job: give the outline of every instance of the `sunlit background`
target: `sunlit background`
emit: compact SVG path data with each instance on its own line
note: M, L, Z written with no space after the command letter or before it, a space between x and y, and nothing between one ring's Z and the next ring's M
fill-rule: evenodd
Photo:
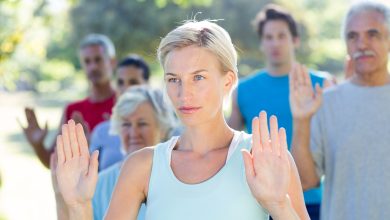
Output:
M2 178L0 189L0 219L55 219L55 204L50 179L50 172L42 166L27 143L17 122L17 117L25 124L23 107L28 106L36 108L38 118L41 125L48 121L50 133L47 143L51 143L59 122L63 107L67 102L85 97L88 86L83 73L80 69L77 56L77 46L84 35L92 32L106 34L112 39L116 47L118 59L130 53L139 53L151 64L153 72L153 85L161 86L161 70L156 61L155 54L160 38L183 20L192 19L221 19L217 22L230 33L239 53L239 68L240 76L245 76L262 67L265 61L260 53L258 39L251 26L251 21L257 12L266 4L272 2L280 4L290 10L299 23L302 43L301 47L297 52L299 61L313 68L330 72L342 81L345 49L340 36L340 27L343 16L352 0L283 0L271 1L247 0L113 0L0 0L0 171Z

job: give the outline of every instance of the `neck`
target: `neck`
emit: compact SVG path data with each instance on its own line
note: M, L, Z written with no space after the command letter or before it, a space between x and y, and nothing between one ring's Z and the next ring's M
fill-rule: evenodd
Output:
M291 62L287 62L279 65L272 64L270 63L267 63L266 68L267 68L267 72L272 76L282 76L289 75L287 74L291 71L292 65L291 67Z
M386 68L383 70L370 73L355 73L352 78L351 81L352 83L363 86L382 86L388 84L390 81L390 76Z
M89 97L92 102L97 102L105 100L111 97L114 93L114 91L112 87L111 86L110 82L106 82L108 83L100 84L92 84L90 93Z
M222 112L213 120L209 121L206 123L194 126L186 126L184 131L180 138L180 142L179 149L183 150L192 151L196 152L200 154L206 154L210 151L223 148L229 146L233 137L233 130L229 127L224 119Z

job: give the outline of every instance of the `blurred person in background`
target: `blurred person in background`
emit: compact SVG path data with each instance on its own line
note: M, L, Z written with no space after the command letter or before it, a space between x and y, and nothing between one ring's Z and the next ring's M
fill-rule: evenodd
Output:
M90 140L90 152L97 150L99 150L99 172L102 170L119 161L123 159L123 155L120 150L121 148L121 144L119 135L113 134L109 132L111 123L109 119L97 125L91 135ZM118 63L115 75L116 85L116 96L118 97L122 94L129 88L133 86L139 85L143 85L148 84L150 75L150 71L149 67L145 61L138 55L133 54L128 56L122 60Z
M390 219L390 174L387 170L390 166L390 75L387 67L390 48L390 8L381 3L373 2L360 2L352 6L345 17L342 30L348 54L352 62L350 76L344 83L329 89L322 96L322 91L318 86L314 90L306 69L297 65L290 78L290 101L294 122L294 131L292 145L292 152L298 167L303 188L308 189L319 186L322 177L324 177L324 191L321 209L321 220Z
M252 132L251 127L252 119L257 115L259 111L265 111L270 114L277 116L278 120L280 126L286 128L288 146L290 150L291 142L293 121L289 104L289 88L288 77L293 65L296 61L295 50L299 47L300 43L299 33L296 22L290 13L278 5L271 4L265 6L257 15L253 22L255 28L258 34L260 41L260 48L265 56L266 67L258 72L243 79L239 84L232 97L232 113L229 120L229 125L236 129L240 130L246 127L249 133ZM320 206L322 195L321 187L304 193L305 202L309 214L312 220L320 219ZM311 80L316 84L323 86L331 86L333 82L326 80L327 74L317 71L310 71Z
M121 154L125 156L145 147L155 145L170 138L171 133L177 124L177 120L172 109L167 102L164 102L162 93L158 90L154 90L147 86L134 86L125 91L119 98L113 109L110 128L112 133L120 136L121 142ZM92 202L94 220L102 220L108 207L112 193L118 179L122 162L120 161L99 173L97 184ZM68 213L62 197L58 190L57 182L55 178L55 172L56 166L52 166L53 181L53 185L56 194L57 208L57 214L60 219L67 219ZM143 204L137 219L144 219L145 209ZM53 156L53 164L56 165L55 159Z
M71 118L82 124L87 132L92 132L96 125L103 121L108 119L115 101L115 92L111 85L110 81L116 64L114 45L108 37L100 34L89 34L81 42L79 49L79 56L81 65L83 70L86 74L90 87L86 98L82 100L70 103L66 106L61 119L60 127ZM50 156L54 149L55 145L55 141L49 146L45 146L44 142L48 132L48 126L47 121L43 129L39 124L34 109L30 108L25 108L25 112L27 123L27 127L23 127L19 121L19 123L23 130L27 140L34 150L40 160L45 167L49 168Z

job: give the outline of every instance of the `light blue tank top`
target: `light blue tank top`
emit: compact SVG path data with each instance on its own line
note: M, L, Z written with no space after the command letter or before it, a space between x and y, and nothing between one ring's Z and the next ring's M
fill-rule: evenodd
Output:
M245 122L246 127L249 133L252 133L251 128L252 119L259 114L260 111L265 110L269 116L273 115L277 116L279 127L284 127L286 131L288 145L290 150L292 137L293 121L289 101L289 82L288 75L280 76L272 76L264 70L261 71L242 80L240 82L238 86L237 101L239 108ZM319 188L315 188L304 192L304 197L306 204L320 204L322 197L322 183ZM324 80L323 74L319 72L310 71L310 75L313 86L318 83L322 88Z
M179 137L173 137L167 142L157 145L154 151L153 162L146 205L146 220L235 220L239 219L252 220L266 220L269 216L252 195L246 181L245 173L241 149L251 149L251 135L241 132L236 131L232 143L228 149L234 149L229 152L227 162L219 172L209 179L203 182L196 184L186 184L177 179L170 166L171 152Z

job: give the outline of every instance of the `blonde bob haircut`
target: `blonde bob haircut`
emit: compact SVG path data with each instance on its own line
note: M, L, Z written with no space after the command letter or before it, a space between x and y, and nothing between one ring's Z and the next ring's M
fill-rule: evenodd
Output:
M153 89L146 85L131 86L126 92L121 95L118 100L113 109L113 112L111 118L111 124L109 133L112 135L119 135L121 126L124 118L133 113L134 113L139 105L145 102L151 103L154 111L154 116L158 123L158 127L163 133L163 137L162 141L167 140L170 136L172 131L178 124L176 116L173 110L169 104L164 100L163 93L159 90Z
M232 71L235 75L235 80L232 89L237 85L238 74L237 63L237 53L229 35L227 31L212 21L206 20L200 21L190 20L170 32L162 39L158 48L157 54L160 65L164 68L167 56L171 51L189 46L195 45L201 48L205 48L210 52L216 55L222 67L222 71L225 72Z

